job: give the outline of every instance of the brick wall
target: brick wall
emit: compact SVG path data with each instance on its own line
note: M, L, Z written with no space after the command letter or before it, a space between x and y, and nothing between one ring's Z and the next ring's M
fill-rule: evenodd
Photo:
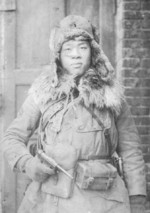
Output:
M149 202L147 202L147 212L150 212L150 0L123 0L123 5L122 9L123 13L123 18L122 49L122 57L123 79L125 87L125 91L126 97L128 102L131 107L131 111L135 120L137 127L141 137L142 144L142 148L146 164L147 178L147 188L148 198Z

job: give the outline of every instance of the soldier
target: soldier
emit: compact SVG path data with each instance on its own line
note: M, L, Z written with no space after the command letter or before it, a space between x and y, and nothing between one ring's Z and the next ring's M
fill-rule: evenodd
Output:
M64 18L60 23L60 25L52 30L50 38L51 62L50 68L42 73L35 81L29 90L29 94L16 118L12 123L6 132L2 144L3 151L12 169L24 173L30 177L32 181L28 188L18 211L20 213L97 213L121 213L143 213L144 209L146 190L144 163L140 146L139 137L128 106L123 95L123 89L120 82L115 78L114 70L99 43L99 39L96 28L87 20L79 16L71 15ZM27 146L28 140L37 128L39 129L39 138L37 144L37 154L34 156L28 151ZM119 174L111 159L117 154L122 160L122 178ZM56 166L60 166L67 171L68 176Z

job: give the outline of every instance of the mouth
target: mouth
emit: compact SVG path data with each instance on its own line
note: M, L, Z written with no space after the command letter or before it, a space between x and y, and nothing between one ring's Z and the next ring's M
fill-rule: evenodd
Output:
M82 65L82 63L73 63L72 66L74 68L80 68Z

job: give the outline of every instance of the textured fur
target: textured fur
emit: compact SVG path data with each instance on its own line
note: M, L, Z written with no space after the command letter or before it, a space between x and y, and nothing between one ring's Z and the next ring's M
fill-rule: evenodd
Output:
M77 86L75 80L68 76L62 76L59 78L59 82L57 86L53 85L53 78L54 78L53 74L51 70L41 73L41 74L35 81L29 91L30 94L32 94L37 104L42 107L43 106L52 100L56 100L60 99L62 95L66 95L67 96L72 93L72 92L74 88L78 90L79 92L78 101L83 103L88 107L92 105L95 105L98 109L108 108L115 112L118 115L120 111L121 107L122 100L124 99L123 92L123 88L119 82L115 79L111 79L113 80L108 82L103 82L93 69L89 69L85 74L86 75L82 76Z

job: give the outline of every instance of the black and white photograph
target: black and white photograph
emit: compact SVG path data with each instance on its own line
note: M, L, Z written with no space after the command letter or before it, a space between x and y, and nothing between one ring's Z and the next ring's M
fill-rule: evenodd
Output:
M0 0L0 213L150 213L150 0Z

